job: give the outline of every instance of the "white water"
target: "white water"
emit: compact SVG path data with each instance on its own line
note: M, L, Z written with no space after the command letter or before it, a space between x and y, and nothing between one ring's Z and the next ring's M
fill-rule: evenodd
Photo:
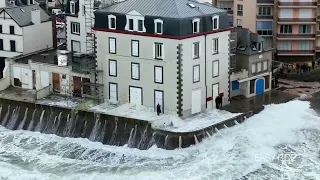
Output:
M107 146L84 139L61 138L54 135L47 135L25 131L11 131L0 127L0 179L43 180L59 180L63 179L68 180L123 180L164 180L168 179L177 180L220 180L242 179L245 175L247 179L258 180L262 179L279 180L297 180L320 179L320 158L319 154L320 146L320 119L313 110L309 109L309 102L293 101L285 104L269 106L259 114L248 119L245 123L226 129L220 130L208 139L190 148L171 151L162 150L155 147L145 151L123 147ZM121 160L123 155L125 156L123 161Z

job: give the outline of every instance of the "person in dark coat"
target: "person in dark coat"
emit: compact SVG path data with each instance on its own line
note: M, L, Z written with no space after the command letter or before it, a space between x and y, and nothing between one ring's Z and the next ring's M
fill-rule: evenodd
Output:
M216 97L215 101L216 105L216 109L219 109L222 105L222 94L220 94Z
M161 106L158 102L157 107L157 115L159 116L161 112Z
M300 65L301 64L297 63L296 68L298 74L300 74L301 69L300 71Z

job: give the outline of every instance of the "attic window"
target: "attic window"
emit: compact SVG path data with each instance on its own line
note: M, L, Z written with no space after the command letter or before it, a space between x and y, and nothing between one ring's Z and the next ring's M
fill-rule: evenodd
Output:
M244 51L245 50L247 46L240 45L236 48L239 50Z
M257 43L257 46L258 52L262 52L262 43Z
M188 4L191 8L195 8L196 6L194 4L188 3Z
M257 49L255 45L251 45L251 49L254 51L258 50Z
M219 16L213 16L212 18L213 26L213 30L215 30L219 29Z
M75 2L71 1L70 2L70 12L71 14L75 14Z
M25 10L23 9L19 9L24 13L25 13Z
M112 15L108 15L108 17L109 29L116 29L116 16Z
M193 30L193 34L201 32L200 31L200 19L196 18L198 19L194 19L192 22Z

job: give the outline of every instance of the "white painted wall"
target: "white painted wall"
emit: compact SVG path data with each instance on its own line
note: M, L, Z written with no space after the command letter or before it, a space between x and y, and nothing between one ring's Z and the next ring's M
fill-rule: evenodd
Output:
M81 45L81 53L86 53L86 37L88 32L90 32L90 30L88 29L86 29L85 20L85 14L83 10L84 2L84 0L79 0L79 12L77 17L69 16L66 17L66 29L67 29L66 33L67 41L67 48L70 52L72 49L71 41L79 41ZM71 33L71 22L75 22L80 23L80 35L74 34ZM86 11L89 11L89 5L90 4L86 3ZM94 17L93 12L92 13L92 17ZM94 25L94 22L92 22L92 25ZM94 19L91 20L94 21Z
M109 82L114 83L118 83L118 96L119 104L129 103L129 85L143 88L142 95L143 93L143 105L152 108L154 107L154 90L160 90L164 91L164 113L172 112L176 112L177 108L177 50L178 40L142 36L138 36L127 34L123 34L107 32L96 31L97 45L97 57L98 69L102 69L104 73L100 73L99 79L100 83L104 84L104 96L107 103L109 96ZM163 43L164 47L164 60L154 60L154 42ZM131 80L131 62L135 62L140 63L140 80ZM163 67L163 84L154 83L154 67L155 65ZM113 59L117 60L117 77L109 76L109 59ZM139 57L131 57L131 40L139 40ZM109 37L116 38L116 48L117 54L109 54Z
M24 53L28 53L37 51L53 47L52 28L52 23L53 22L50 21L38 24L37 24L30 26L23 27L23 41Z
M208 109L211 109L213 106L215 97L212 97L212 86L214 84L219 83L219 93L224 93L223 101L223 105L229 104L228 96L229 94L229 84L228 80L229 74L229 37L230 31L223 32L215 33L205 36L200 36L183 40L183 94L183 106L184 116L189 116L191 112L192 102L190 98L192 95L192 91L197 89L201 89L201 100L202 110L205 110L206 104L206 98L211 96L213 100L208 102ZM200 57L197 59L193 59L192 51L193 43L196 42L200 42ZM193 83L193 65L200 65L200 82ZM219 76L214 78L212 76L212 64L214 60L219 60ZM216 39L214 38L219 38L219 53L212 56L212 39ZM207 96L206 93L206 85L207 87ZM205 72L206 74L206 82L205 79Z
M13 77L18 79L20 80L22 84L22 88L27 89L33 89L33 81L32 70L24 68L18 67L13 67Z
M0 50L0 56L3 57L11 57L16 56L22 53L24 49L23 48L23 31L21 27L19 27L17 23L12 19L11 19L9 15L3 11L4 12L0 13L0 24L2 25L3 33L0 34L0 39L3 39L4 50ZM10 49L10 40L15 40L16 42L16 52L11 52ZM14 26L15 31L15 35L11 35L10 32L10 26Z

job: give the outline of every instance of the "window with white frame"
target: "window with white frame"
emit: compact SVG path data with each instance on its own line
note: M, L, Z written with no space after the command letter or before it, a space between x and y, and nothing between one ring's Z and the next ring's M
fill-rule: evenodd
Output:
M71 1L70 2L70 12L71 14L75 14L75 2Z
M140 64L138 63L131 63L131 79L136 80L140 80Z
M162 34L163 32L163 20L159 19L155 19L154 22L155 35L156 34Z
M113 38L109 37L109 53L112 54L116 54L116 38Z
M262 71L262 62L258 62L257 65L257 69L256 67L257 73L258 73Z
M116 29L116 16L112 15L108 15L108 25L109 29Z
M193 42L193 51L192 49L193 53L193 59L196 59L200 57L200 43L199 42L195 42L194 44Z
M200 19L196 18L198 19L194 19L192 22L193 28L193 34L201 32L200 31Z
M213 26L213 30L215 30L219 29L219 16L214 16L213 18L212 16Z
M213 77L218 77L219 75L219 60L216 60L212 62L212 77L215 78Z
M128 13L127 13L126 17L126 21L125 30L131 31L142 32L146 32L146 29L144 23L145 19L143 15L142 15L138 12L134 10L133 10Z
M219 52L218 53L219 49L219 39L217 38L213 39L212 40L212 54L218 54Z
M268 61L264 61L263 64L263 71L267 71L268 69Z
M159 66L155 66L154 69L154 82L157 83L162 84L163 82L163 67Z
M74 34L80 35L80 23L72 22L71 23L71 33Z
M254 73L256 73L256 64L253 63L251 68L251 72Z
M194 65L193 68L193 83L196 83L200 81L200 65Z
M138 57L139 55L139 41L137 40L132 40L131 43L131 56L133 56Z
M241 19L237 19L237 27L242 27L243 25L243 20Z
M259 43L257 43L257 48L258 52L262 52L263 46L262 48L263 43L261 42Z
M163 45L162 43L155 43L154 47L156 47L154 49L155 59L163 59L164 58Z
M109 60L109 76L111 76L116 77L117 75L117 61L115 60Z

